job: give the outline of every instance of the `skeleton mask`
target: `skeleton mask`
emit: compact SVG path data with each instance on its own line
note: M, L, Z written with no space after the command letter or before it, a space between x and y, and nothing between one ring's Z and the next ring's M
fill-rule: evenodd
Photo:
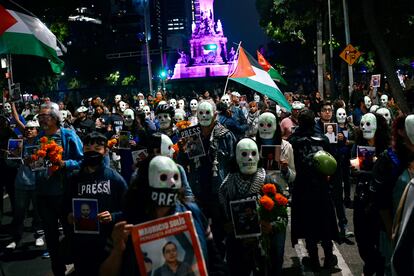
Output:
M383 108L379 108L376 112L378 114L383 116L386 120L388 125L391 125L391 114L389 110L389 109L382 107Z
M143 100L139 100L139 109L141 109L142 110L145 105L145 101Z
M64 110L61 110L59 111L61 115L61 119L62 121L60 122L63 122L67 119L68 115L68 111Z
M258 103L259 101L260 103L260 96L256 94L254 96L254 101Z
M336 112L336 118L338 123L342 124L346 122L346 118L347 116L346 112L344 108L338 108Z
M167 102L163 100L161 101L160 101L158 105L166 105L167 103Z
M184 120L185 112L185 111L180 109L176 109L175 112L174 119L175 123L177 123Z
M147 117L150 116L151 111L149 106L145 105L142 109Z
M213 107L211 103L207 102L203 102L198 106L197 117L199 122L201 126L209 126L211 125L214 114L213 113Z
M151 161L149 165L149 170L148 174L149 184L151 192L151 199L159 206L174 206L177 199L177 193L181 186L181 180L180 173L176 164L171 158L163 156L155 156Z
M367 109L369 110L372 104L372 102L370 98L371 97L365 96L364 99L364 103Z
M229 107L231 103L231 101L229 95L225 94L227 95L222 96L221 98L221 102L224 103Z
M377 121L375 115L371 113L368 113L364 115L363 116L360 123L360 127L363 133L363 138L367 140L374 138L377 127Z
M184 100L178 100L178 108L182 110L185 110L185 104Z
M175 109L177 105L177 101L174 99L170 99L169 101L169 105L173 107Z
M411 143L414 144L414 115L408 115L405 120L405 130L408 137Z
M6 102L4 105L4 111L8 114L9 114L13 111L12 110L10 103Z
M381 107L387 107L388 101L388 96L386 95L382 95L380 99L381 105Z
M237 143L236 150L236 159L240 170L242 174L250 175L256 173L259 160L259 154L257 145L252 139L248 138L244 138Z
M119 104L119 109L122 113L123 112L127 109L127 105L124 101L120 101Z
M123 114L124 116L124 120L125 126L129 127L133 125L134 120L135 116L134 111L131 109L126 109Z
M272 139L276 131L277 125L276 127L277 122L276 117L275 115L269 112L264 112L266 113L261 114L258 119L258 125L259 125L258 129L259 133L259 137L263 139Z
M171 124L171 118L169 113L159 113L157 116L158 119L160 124L160 129L164 130L170 128Z
M372 105L370 109L368 110L372 113L376 113L377 109L378 111L379 106L377 105Z
M161 134L161 141L160 152L161 156L164 156L172 158L174 153L173 144L172 140L166 135L165 134Z
M198 107L198 103L197 100L194 99L190 101L190 107L191 111L197 111Z
M116 94L114 98L115 102L116 103L117 103L121 101L122 97L122 96L118 94L117 96Z

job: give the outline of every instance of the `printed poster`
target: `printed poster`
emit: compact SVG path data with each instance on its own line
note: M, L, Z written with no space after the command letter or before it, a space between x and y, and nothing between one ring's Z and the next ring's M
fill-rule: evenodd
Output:
M119 134L119 149L127 149L129 150L131 148L129 143L131 135L131 132L127 131L120 131Z
M244 199L246 200L230 201L230 208L233 225L236 238L240 238L259 237L261 234L261 229L260 225L256 199Z
M72 200L72 207L74 219L74 232L81 234L99 234L98 207L98 199L74 198Z
M134 164L140 163L141 162L147 158L148 154L147 149L139 149L141 150L133 151L131 152Z
M188 275L203 276L208 275L203 254L201 250L200 243L195 229L191 212L187 212L181 213L140 224L133 227L131 234L137 261L141 275L167 275L165 272L170 270L170 266L177 267L176 275Z
M201 137L201 130L200 126L192 126L194 127L189 127L184 129L180 131L180 137L185 139L187 143L186 144L186 152L188 155L190 159L201 157L205 155L205 152Z
M338 141L338 137L337 139L338 133L338 124L336 123L324 123L324 132L325 136L329 139L329 143L334 144L336 144Z
M29 167L30 167L32 171L37 171L46 170L47 168L44 158L38 157L38 159L36 160L31 160L29 163ZM40 148L39 144L34 146L27 146L25 149L25 157L31 159L31 156L37 154L37 152Z
M261 148L260 152L260 156L262 160L264 169L268 171L280 171L281 150L281 145L262 145Z
M377 75L372 75L371 77L370 86L375 87L373 88L377 88L381 86L381 74L375 74Z
M375 156L375 147L365 146L357 146L357 157L359 161L359 170L364 171L371 171L373 168L376 159Z
M16 159L22 159L23 151L23 140L21 139L9 139L8 142L8 148L7 159L11 160Z

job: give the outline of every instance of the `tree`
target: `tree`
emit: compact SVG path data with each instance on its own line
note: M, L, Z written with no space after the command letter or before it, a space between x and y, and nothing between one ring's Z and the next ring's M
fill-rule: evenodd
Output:
M122 80L121 85L126 86L127 86L131 85L135 83L137 79L136 78L134 75L129 75L131 76L127 76Z

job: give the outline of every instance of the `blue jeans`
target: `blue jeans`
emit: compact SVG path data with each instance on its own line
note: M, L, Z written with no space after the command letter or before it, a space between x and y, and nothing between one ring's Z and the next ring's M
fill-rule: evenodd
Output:
M29 209L31 202L33 206L33 217L32 226L35 232L36 233L41 230L41 224L40 217L38 211L37 200L35 190L31 190L15 189L15 207L13 221L12 225L14 229L13 234L13 240L16 242L20 241L24 230L24 221L26 213Z

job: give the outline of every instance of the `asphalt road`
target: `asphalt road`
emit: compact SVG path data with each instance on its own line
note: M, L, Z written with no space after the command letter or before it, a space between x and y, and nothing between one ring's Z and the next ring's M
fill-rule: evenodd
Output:
M10 213L7 213L8 209L8 198L5 202L6 212L2 219L2 225L0 229L0 246L1 250L0 257L0 276L46 276L53 275L50 266L50 260L42 258L42 254L46 251L45 247L39 248L34 245L34 237L30 230L31 217L27 218L25 222L25 231L23 239L23 246L13 251L6 251L5 248L10 241L10 236L7 235L7 226L11 221ZM334 254L337 255L339 262L337 268L330 270L322 270L318 273L313 273L301 265L301 259L307 255L303 240L293 248L290 241L290 226L289 226L286 239L283 275L289 276L304 275L308 276L315 275L362 275L362 262L358 254L357 246L345 243L334 245ZM347 216L349 223L349 230L353 231L352 218L352 210L346 208ZM320 262L323 264L323 251L319 245ZM348 243L355 242L354 238L350 238Z

